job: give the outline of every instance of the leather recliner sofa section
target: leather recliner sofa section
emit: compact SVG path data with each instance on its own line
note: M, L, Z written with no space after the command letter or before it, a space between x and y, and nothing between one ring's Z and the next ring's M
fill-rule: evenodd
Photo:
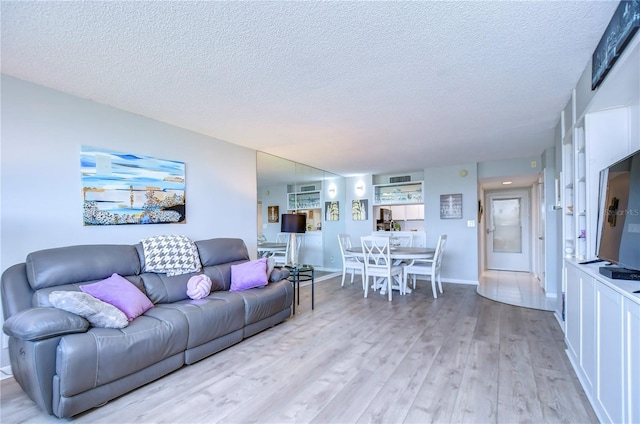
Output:
M97 406L159 378L187 364L191 364L241 341L246 338L283 321L291 315L293 288L286 271L276 269L277 280L263 287L231 292L231 266L249 261L249 254L242 239L218 238L195 242L205 274L212 280L211 294L201 299L193 300L186 295L187 282L195 273L173 276L144 272L144 255L142 245L95 245L63 247L30 253L24 263L12 266L3 273L1 283L5 333L9 335L9 348L12 370L18 383L34 402L45 411L60 418L72 416ZM120 329L91 327L85 319L66 311L52 307L48 295L54 291L80 291L79 286L108 278L114 273L123 276L146 294L155 306Z

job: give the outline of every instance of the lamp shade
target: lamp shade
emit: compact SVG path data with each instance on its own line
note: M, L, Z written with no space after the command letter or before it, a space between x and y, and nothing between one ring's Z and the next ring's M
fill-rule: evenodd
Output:
M281 214L281 232L290 233L305 233L306 229L306 215L302 214Z

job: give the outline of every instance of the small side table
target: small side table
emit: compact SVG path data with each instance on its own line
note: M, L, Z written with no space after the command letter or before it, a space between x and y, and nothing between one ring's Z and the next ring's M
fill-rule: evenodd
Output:
M286 267L290 272L289 280L292 281L294 287L294 291L293 314L295 314L296 298L296 291L297 293L297 303L299 306L300 296L300 282L311 281L312 301L312 311L314 308L314 268L312 265L302 264L294 266L287 265Z

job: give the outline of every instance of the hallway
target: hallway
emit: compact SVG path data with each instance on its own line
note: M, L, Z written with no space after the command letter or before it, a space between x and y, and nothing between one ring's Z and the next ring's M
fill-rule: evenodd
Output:
M521 272L484 270L481 276L479 284L477 289L477 293L484 297L500 302L512 305L541 310L551 311L555 310L554 305L557 300L553 298L546 297L544 292L540 286L538 281L531 273Z

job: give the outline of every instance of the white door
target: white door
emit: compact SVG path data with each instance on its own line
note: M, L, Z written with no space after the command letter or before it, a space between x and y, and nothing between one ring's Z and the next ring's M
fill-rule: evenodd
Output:
M486 204L488 208L485 224L486 234L486 247L487 269L530 272L530 226L529 191L524 190L497 191L487 192Z

